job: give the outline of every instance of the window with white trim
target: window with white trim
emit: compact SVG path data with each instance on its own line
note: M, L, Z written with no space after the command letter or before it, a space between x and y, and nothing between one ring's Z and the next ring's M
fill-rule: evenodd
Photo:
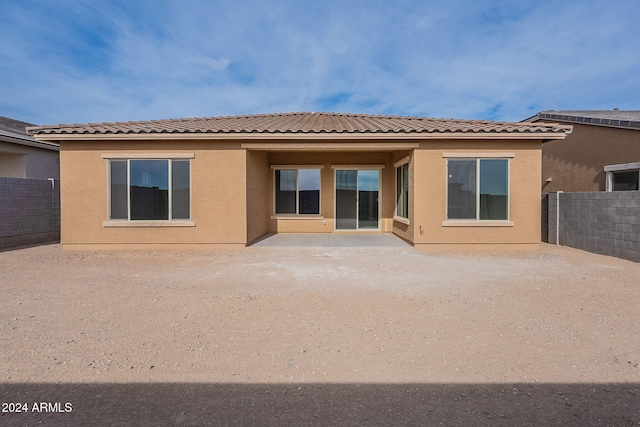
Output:
M447 166L448 185L447 190L447 220L508 220L509 214L509 160L501 158L477 158L475 159L448 159Z
M409 215L409 163L405 163L396 167L396 216L408 219Z
M300 169L275 169L275 177L274 181L275 193L275 214L290 215L320 215L320 169Z
M604 169L606 176L606 192L617 191L636 191L640 190L640 162L636 162L634 163L608 165L604 167Z
M182 159L110 159L109 164L109 220L128 220L132 221L143 220L190 220L190 161Z

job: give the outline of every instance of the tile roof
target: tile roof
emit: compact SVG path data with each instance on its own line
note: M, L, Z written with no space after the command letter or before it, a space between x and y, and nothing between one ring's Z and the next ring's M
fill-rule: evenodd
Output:
M113 135L140 134L183 134L187 133L228 135L257 134L273 135L284 134L405 134L438 134L442 133L457 134L531 133L546 134L570 133L570 126L553 124L513 123L475 120L439 119L421 117L299 112L291 113L176 119L129 122L48 125L29 128L30 133L46 140L45 135Z
M621 110L615 109L613 110L553 110L541 111L534 116L524 120L523 122L534 122L538 120L549 120L585 124L613 127L631 128L640 130L640 110Z

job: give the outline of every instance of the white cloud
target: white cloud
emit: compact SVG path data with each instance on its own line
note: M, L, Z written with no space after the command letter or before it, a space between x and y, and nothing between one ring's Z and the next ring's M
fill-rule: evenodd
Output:
M330 0L323 2L273 1L170 2L141 1L123 3L111 1L38 3L9 2L0 21L0 115L41 123L106 121L290 111L334 111L518 120L544 109L638 108L640 58L631 50L640 37L635 18L640 12L640 3L633 1L534 1L510 2L454 0L446 3L414 1L383 2Z

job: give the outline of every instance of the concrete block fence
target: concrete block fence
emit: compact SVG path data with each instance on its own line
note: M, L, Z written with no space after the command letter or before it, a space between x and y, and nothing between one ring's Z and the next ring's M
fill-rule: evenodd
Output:
M60 199L59 180L25 179L0 177L0 250L20 246L60 241Z
M543 201L543 228L546 223L546 242L568 246L596 253L614 256L640 262L640 191L625 191L623 192L609 192L549 193ZM545 236L543 229L543 241Z

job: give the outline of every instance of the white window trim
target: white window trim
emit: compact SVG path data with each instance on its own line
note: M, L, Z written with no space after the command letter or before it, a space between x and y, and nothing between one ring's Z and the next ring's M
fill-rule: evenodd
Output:
M452 219L441 222L443 227L512 227L515 225L513 221L497 220L480 220L458 219Z
M275 170L288 169L290 170L295 169L323 169L325 165L271 165L270 168Z
M640 162L633 163L623 164L610 165L603 167L606 175L606 192L613 192L613 174L616 172L630 172L637 171L640 175Z
M196 225L195 222L188 220L141 220L137 221L123 220L109 220L102 223L103 227L109 228L128 227L142 227L146 228L161 227L193 227Z
M640 169L640 162L636 162L634 163L620 164L612 165L608 165L604 167L604 171L607 172L614 172L623 171L636 170Z
M191 159L195 158L195 153L103 153L102 156L103 159L127 160L131 159L138 160L161 160L168 159L166 160L179 159Z
M301 215L293 214L279 214L277 215L272 215L269 219L276 220L323 220L325 219L323 215L315 214L299 214Z
M118 153L117 155L113 154L103 154L102 157L107 160L107 221L102 222L103 227L188 227L195 226L195 222L190 219L148 220L131 220L130 201L130 160L167 160L168 164L168 206L168 217L172 218L172 160L189 160L193 158L193 154L179 154L174 157L164 157L160 158L153 154L128 154L126 155ZM111 169L110 160L125 160L127 163L127 171L126 175L127 183L127 219L111 219ZM189 161L189 216L192 217L192 165Z
M332 169L341 170L376 170L376 169L380 170L385 168L385 164L368 164L362 165L336 164L332 164L331 167Z
M399 160L394 163L394 168L396 168L404 164L409 163L410 159L410 156L405 156L405 157Z
M442 223L443 226L502 226L509 227L515 225L511 220L511 157L497 157L497 154L510 154L508 153L495 153L491 154L475 153L475 157L469 157L471 153L447 153L443 153L443 157L447 154L446 159L445 188L445 219ZM500 159L507 160L507 195L508 199L507 208L507 220L491 220L479 218L480 206L480 193L479 189L480 183L480 159ZM458 160L476 160L476 219L472 219L466 218L462 219L448 218L448 201L449 193L448 189L449 161L449 157Z
M442 155L443 158L451 158L458 159L456 158L466 159L473 160L471 159L490 158L494 158L498 159L503 158L515 158L515 153L509 152L503 152L487 153L485 152L481 153L475 152L458 152L452 153L448 152L444 152Z
M406 225L410 225L410 220L407 218L402 217L395 215L394 214L393 219L394 221L402 223Z
M402 159L394 163L395 183L395 191L394 189L395 197L394 215L393 217L394 221L397 221L402 223L408 225L410 224L409 215L409 201L407 201L407 208L406 217L399 215L397 211L398 207L398 173L398 169L406 165L408 169L409 167L410 156L407 156Z
M305 218L314 219L324 219L321 217L322 207L322 173L323 165L270 165L273 172L272 176L273 188L272 196L273 198L273 213L270 219L301 219ZM299 181L298 177L300 169L313 170L320 170L319 204L318 213L304 214L299 213ZM296 213L276 213L276 190L275 186L276 180L276 170L296 170Z

